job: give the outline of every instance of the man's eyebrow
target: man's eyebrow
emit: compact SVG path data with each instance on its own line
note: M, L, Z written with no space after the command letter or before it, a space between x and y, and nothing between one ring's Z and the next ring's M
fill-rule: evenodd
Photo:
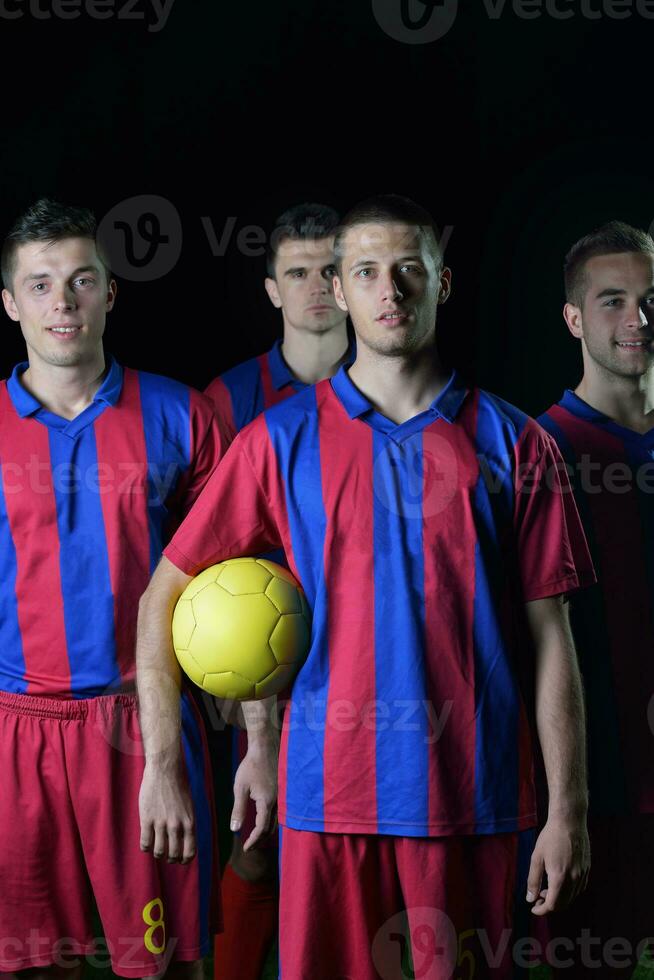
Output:
M420 252L416 252L405 255L395 260L396 262L401 263L408 261L423 261ZM351 269L355 269L361 266L378 264L378 260L370 258L361 258L350 267Z
M596 294L596 298L601 298L609 296L623 295L626 294L626 290L621 288L612 287L608 287Z
M25 282L51 278L51 272L43 272L41 273L31 273L24 277L23 281ZM72 272L71 276L75 276L85 272L90 272L99 273L99 267L92 265L86 265L77 268Z
M284 275L289 275L293 274L297 272L302 272L306 271L306 267L302 266L295 266L285 270Z

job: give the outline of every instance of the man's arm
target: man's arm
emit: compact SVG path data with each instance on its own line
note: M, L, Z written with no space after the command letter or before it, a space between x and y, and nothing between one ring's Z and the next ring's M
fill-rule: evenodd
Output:
M585 714L582 684L569 622L568 607L563 595L526 602L526 611L536 650L535 700L537 728L545 765L549 798L547 821L536 842L529 871L527 901L535 903L531 911L538 916L564 907L585 889L590 865L590 847L586 823L588 803L586 760ZM547 888L542 888L543 872L547 872Z
M139 799L142 851L152 850L155 857L165 856L172 862L188 863L196 853L194 813L184 773L181 745L181 722L180 707L181 673L172 645L172 617L176 602L191 578L163 556L139 605L136 659L140 722L146 759ZM248 732L248 751L237 772L234 791L235 803L231 820L232 829L239 829L244 818L249 796L255 801L257 814L255 827L243 847L248 851L273 826L277 792L277 764L279 740L274 717L276 697L257 702L243 702L242 709Z
M184 775L181 742L181 720L180 707L181 673L172 645L172 616L176 602L191 578L163 556L139 604L136 657L139 715L145 754L145 766L139 800L142 851L152 850L155 857L167 856L168 860L186 863L195 855L196 847L192 803Z

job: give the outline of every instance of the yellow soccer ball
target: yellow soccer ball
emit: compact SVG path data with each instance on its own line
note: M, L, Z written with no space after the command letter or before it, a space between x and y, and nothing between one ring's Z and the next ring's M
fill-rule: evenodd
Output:
M257 700L279 693L289 684L308 651L310 642L310 614L304 593L288 570L274 562L262 558L244 557L225 561L208 568L193 578L180 597L174 611L172 624L173 646L182 669L195 684L217 697L240 700Z

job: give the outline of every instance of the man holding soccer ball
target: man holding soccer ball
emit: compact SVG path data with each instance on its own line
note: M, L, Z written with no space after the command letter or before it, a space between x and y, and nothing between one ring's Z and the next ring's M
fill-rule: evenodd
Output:
M261 412L287 399L321 379L332 376L349 356L346 315L336 304L331 283L335 272L333 246L339 215L329 206L303 202L284 211L278 218L269 238L265 287L272 304L282 313L283 337L267 352L237 365L212 381L206 390L227 430L234 436ZM277 851L272 837L261 847L244 851L242 840L248 838L255 820L251 805L239 832L234 835L231 854L222 879L224 929L215 939L215 980L257 980L277 931L278 910ZM240 762L245 754L247 740L243 731L234 731L234 760ZM241 941L246 933L249 937L247 945Z
M143 841L179 821L171 755L163 772L158 720L148 706L166 696L156 683L173 661L170 633L171 609L193 574L221 560L281 546L314 614L311 650L296 679L284 726L279 772L279 819L282 826L280 924L281 975L286 980L333 980L340 975L375 980L382 956L389 977L397 916L406 910L416 966L432 976L450 977L457 959L473 957L477 976L512 977L511 949L500 943L527 899L539 916L565 904L584 888L589 865L582 694L563 596L595 579L581 527L555 444L530 418L494 396L466 386L457 373L444 370L436 351L435 317L452 288L431 216L411 201L389 195L361 203L346 216L337 235L335 293L341 309L349 311L357 338L357 357L350 368L263 414L238 436L168 548L141 603L138 666L147 761L144 779L152 806L142 816ZM269 824L272 808L264 777L273 760L274 733L264 702L243 705L252 742L238 775L257 801L259 827ZM549 819L534 846L535 806L528 716L520 682L534 659L536 721L549 784ZM501 950L492 968L485 950ZM425 962L424 930L429 931L429 963Z

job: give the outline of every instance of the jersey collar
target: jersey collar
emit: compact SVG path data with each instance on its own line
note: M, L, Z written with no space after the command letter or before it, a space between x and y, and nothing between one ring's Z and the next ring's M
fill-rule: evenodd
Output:
M284 358L281 350L282 344L282 339L276 341L272 348L268 354L268 362L272 383L276 390L280 390L288 385L292 385L298 392L311 386L301 381L294 376ZM356 351L355 344L350 342L346 356L345 365L351 364L354 359Z
M301 383L295 378L285 360L281 351L282 341L281 339L275 342L268 355L268 361L272 383L277 391L288 385L292 385L296 386Z
M454 370L445 386L426 411L398 426L376 411L371 403L352 381L344 365L331 380L332 387L351 419L363 417L375 428L380 428L391 434L393 430L400 430L406 427L414 428L420 419L424 425L436 418L442 418L449 423L454 423L468 391L459 374Z
M21 383L20 377L29 366L29 362L22 362L16 365L7 383L8 392L17 414L22 418L33 415L40 411L46 411L41 404ZM108 360L109 369L101 386L95 394L92 405L99 403L112 406L116 404L121 394L123 381L123 369L110 354Z
M575 416L594 422L610 422L609 418L598 410L592 407L577 395L570 389L566 389L560 402L559 406L565 409Z

